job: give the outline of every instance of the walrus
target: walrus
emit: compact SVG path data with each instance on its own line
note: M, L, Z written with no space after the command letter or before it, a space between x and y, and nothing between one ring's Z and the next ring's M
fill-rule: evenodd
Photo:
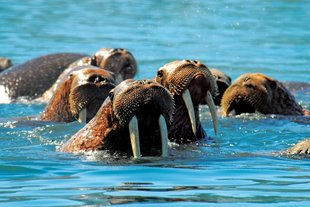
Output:
M230 76L229 76L222 71L218 69L214 68L211 68L210 70L216 81L218 89L218 93L213 97L214 103L215 105L220 106L222 97L227 88L231 85L231 80Z
M233 110L236 115L243 113L253 113L258 112L264 114L298 115L306 115L308 114L307 110L303 109L296 101L294 97L286 88L282 83L263 74L259 73L247 73L249 74L244 74L237 78L234 82L225 92L222 98L221 105L224 116L229 116Z
M64 82L70 74L70 73L79 69L75 66L85 66L89 65L96 66L103 69L111 71L116 75L115 80L117 84L126 79L133 78L137 71L137 63L134 57L128 50L121 48L103 48L94 54L94 55L81 58L73 63L59 75L58 79L55 82L41 97L36 100L42 102L48 102L59 85Z
M12 66L12 61L9 59L4 57L0 57L0 73L6 69Z
M129 79L124 81L112 89L108 97L102 105L95 117L60 148L61 152L79 152L107 150L111 153L123 153L129 155L133 155L136 159L142 156L153 156L158 155L167 156L168 144L167 124L171 122L174 105L173 98L167 89L152 80L136 80Z
M64 122L70 122L78 120L81 122L88 122L92 118L93 118L108 95L109 95L109 91L115 87L115 78L113 73L97 67L91 66L79 66L79 70L72 72L65 82L60 85L56 91L48 104L45 109L40 116L39 120L45 121Z
M215 134L218 130L218 121L215 106L211 95L217 94L217 86L214 78L207 66L196 60L178 60L169 63L158 69L155 81L161 84L168 89L173 96L175 101L175 107L172 124L169 128L169 139L177 143L186 143L195 141L206 137L206 134L200 122L199 115L199 105L203 104L207 104L210 110L214 126Z
M71 63L85 56L84 54L74 53L56 53L42 56L28 61L22 64L15 66L0 73L0 97L8 97L12 101L16 101L20 97L24 97L29 100L31 100L40 96L55 82L57 78L64 69L68 67Z
M310 138L308 138L300 141L292 147L288 149L283 152L281 152L282 156L283 154L288 155L297 155L306 156L310 156Z

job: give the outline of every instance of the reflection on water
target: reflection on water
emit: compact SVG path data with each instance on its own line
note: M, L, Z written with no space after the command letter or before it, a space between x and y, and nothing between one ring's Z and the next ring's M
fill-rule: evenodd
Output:
M83 126L78 123L65 124L24 120L24 117L38 115L44 108L44 104L24 103L0 104L0 205L7 206L103 206L107 205L148 206L239 206L243 204L250 206L309 206L310 200L309 193L309 158L291 157L283 157L273 153L288 148L298 141L310 136L310 117L298 117L250 114L233 117L220 117L219 136L214 136L212 123L205 106L201 108L200 117L204 127L210 138L186 145L170 144L170 156L166 158L154 158L148 157L138 160L117 155L112 156L106 152L85 154L67 154L58 152L57 148ZM0 0L0 56L8 57L18 64L40 55L57 52L77 52L91 54L103 47L127 48L137 59L139 66L138 78L154 78L157 68L176 59L198 59L210 67L215 67L224 71L234 79L241 74L247 72L261 72L279 80L306 82L295 88L286 82L302 106L310 110L310 96L308 88L310 80L310 40L309 35L310 1L261 1L253 0L246 3L240 0L226 1L200 1L178 0L142 1L136 2L120 0L112 1L49 1L45 0L23 1L12 0L8 2ZM307 89L299 90L302 86Z
M291 202L309 202L309 183L310 179L306 165L308 161L297 161L264 157L256 157L254 161L252 157L224 159L215 159L195 161L180 159L163 161L163 166L153 166L153 163L146 164L114 165L109 166L92 163L81 163L74 160L64 161L71 165L59 165L55 163L40 163L45 169L31 169L24 167L17 167L11 166L8 172L8 166L1 165L2 178L15 174L15 181L2 180L3 184L0 188L2 202L9 202L13 205L39 205L49 200L55 200L58 205L97 205L141 203L162 203L183 202L192 204L201 202L208 203L257 203L269 203L273 204ZM185 167L191 165L197 165L198 169ZM276 163L272 166L266 163L270 162ZM264 175L260 172L264 168ZM176 169L173 163L177 163ZM77 165L79 169L74 169ZM178 167L181 165L186 168Z

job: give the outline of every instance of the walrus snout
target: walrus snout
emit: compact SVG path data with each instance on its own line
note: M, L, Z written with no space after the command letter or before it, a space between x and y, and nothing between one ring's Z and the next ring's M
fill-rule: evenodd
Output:
M164 116L166 120L171 121L174 107L173 99L171 97L169 91L156 82L152 80L139 80L135 81L131 79L128 79L117 86L110 92L110 96L112 96L113 105L113 109L115 116L118 120L121 125L127 124L137 111L142 110L145 105L149 104L154 106L158 112ZM147 113L153 113L146 110L144 111Z

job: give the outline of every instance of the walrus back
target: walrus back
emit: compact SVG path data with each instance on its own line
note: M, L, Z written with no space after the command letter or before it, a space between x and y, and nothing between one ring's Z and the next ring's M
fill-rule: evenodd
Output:
M38 97L42 95L57 79L61 72L69 66L73 62L87 55L76 53L55 53L35 58L24 63L13 67L4 71L0 75L0 86L2 85L5 89L11 100L14 101L20 97L25 97L30 100Z

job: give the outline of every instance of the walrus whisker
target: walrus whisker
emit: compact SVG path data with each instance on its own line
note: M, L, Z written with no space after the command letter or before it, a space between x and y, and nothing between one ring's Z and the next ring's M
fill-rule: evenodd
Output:
M211 114L214 130L215 135L217 135L218 131L218 119L216 109L211 93L208 91L206 96L205 99L209 108Z
M164 115L160 115L159 118L159 124L161 137L162 147L162 157L167 157L168 155L168 132L166 122L164 117L162 116Z
M137 158L141 158L140 144L139 137L138 121L136 116L133 116L129 123L129 128L131 144L134 158L137 159Z
M78 122L82 123L86 123L87 121L86 122L87 118L87 109L85 108L83 109L79 112Z
M188 89L187 89L183 92L182 97L188 111L189 117L191 122L191 126L194 134L196 135L197 129L195 114L195 113L194 109L193 104L190 93Z

